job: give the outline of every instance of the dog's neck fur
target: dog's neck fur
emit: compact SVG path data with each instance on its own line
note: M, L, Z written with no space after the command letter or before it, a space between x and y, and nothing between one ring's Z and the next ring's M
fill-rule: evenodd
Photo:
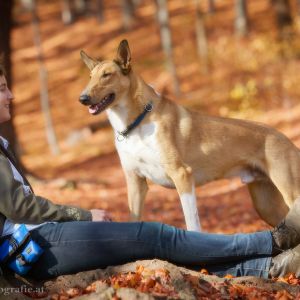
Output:
M128 90L123 94L117 105L116 105L111 108L107 109L108 118L111 124L115 131L122 131L138 117L144 110L146 105L151 101L155 107L155 103L160 98L153 88L146 84L142 78L136 74L135 74L132 69L129 75L130 81L130 86Z

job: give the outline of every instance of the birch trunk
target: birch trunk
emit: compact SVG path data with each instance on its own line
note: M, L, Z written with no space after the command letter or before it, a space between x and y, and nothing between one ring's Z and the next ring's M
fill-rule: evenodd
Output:
M165 0L156 0L157 8L157 17L159 25L160 31L161 42L163 50L165 54L167 67L172 76L173 84L174 91L176 95L180 95L180 87L178 77L176 71L176 67L174 61L173 51L172 46L172 40L170 28L169 23L169 15L167 7L167 1Z

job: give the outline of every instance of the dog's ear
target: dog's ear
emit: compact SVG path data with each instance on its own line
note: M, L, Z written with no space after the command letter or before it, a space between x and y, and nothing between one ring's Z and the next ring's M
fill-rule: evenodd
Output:
M117 52L117 56L115 60L114 61L119 65L121 69L123 74L126 75L130 72L131 68L131 64L130 63L131 59L131 55L128 42L127 40L122 40L119 45Z
M93 59L89 56L82 50L81 49L80 54L81 58L88 68L91 70L96 66L99 62Z

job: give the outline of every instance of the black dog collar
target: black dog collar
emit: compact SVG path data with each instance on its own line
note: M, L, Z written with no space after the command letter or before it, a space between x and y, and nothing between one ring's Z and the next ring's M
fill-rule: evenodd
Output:
M139 125L148 113L152 111L153 107L153 105L152 101L151 101L146 104L143 112L129 125L128 125L126 129L122 131L118 131L118 141L121 141L128 137L129 133ZM121 137L123 138L120 138Z

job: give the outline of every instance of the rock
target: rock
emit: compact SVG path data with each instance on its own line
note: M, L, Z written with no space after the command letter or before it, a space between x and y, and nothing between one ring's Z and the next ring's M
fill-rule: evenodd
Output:
M165 261L155 259L153 260L143 260L118 266L111 266L104 269L100 269L79 273L72 275L59 276L58 278L44 282L36 282L19 277L7 276L1 277L0 284L0 292L7 288L11 287L18 291L16 288L21 286L42 287L44 291L48 292L47 296L41 299L59 299L58 295L65 295L66 299L95 300L123 299L128 300L181 299L195 300L200 298L215 299L246 299L249 293L255 298L259 299L263 297L268 299L277 295L283 297L282 299L291 299L300 294L300 285L290 285L283 282L275 282L271 280L253 277L225 278L204 274L181 267L176 266ZM137 281L145 283L149 279L152 284L150 288L140 285L137 290L126 286L122 286L121 281L109 281L112 277L116 280L127 279L128 274L133 277L127 282L134 285L130 280L135 279L136 274L139 274ZM8 299L15 299L19 300L30 299L19 292L10 294ZM155 285L159 286L160 290L150 289ZM4 299L1 293L0 299ZM112 282L111 287L108 282Z

